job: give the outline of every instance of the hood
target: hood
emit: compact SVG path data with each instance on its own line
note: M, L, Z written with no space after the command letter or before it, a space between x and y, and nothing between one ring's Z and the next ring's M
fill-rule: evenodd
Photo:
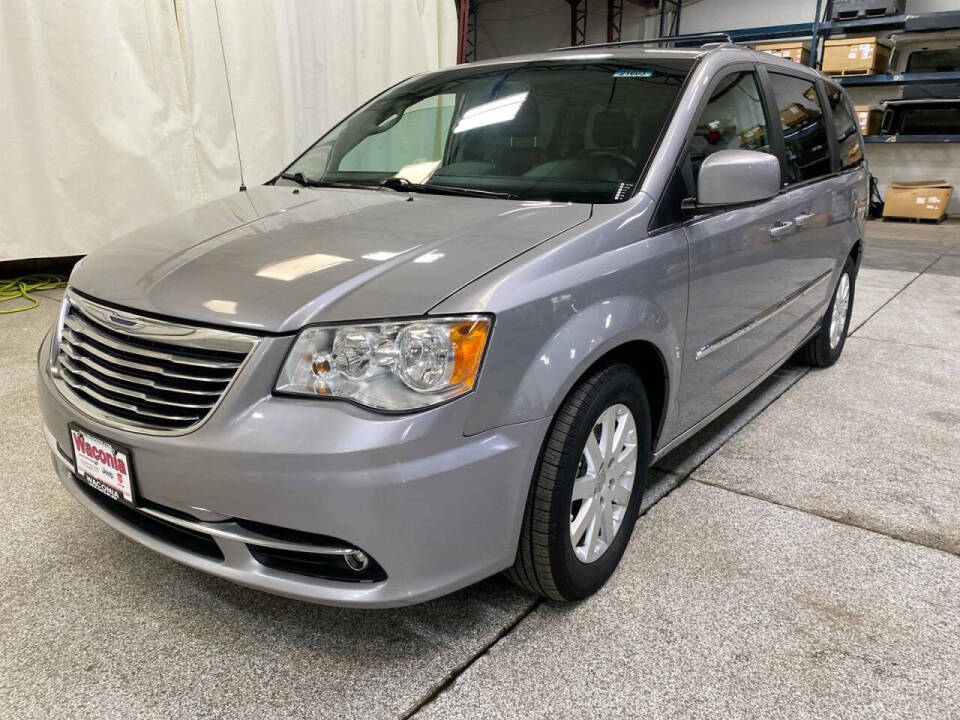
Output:
M446 297L502 263L590 217L590 205L520 201L331 188L294 190L288 186L262 186L212 202L160 223L138 230L87 256L71 275L71 286L92 297L137 310L185 320L271 332L293 332L308 323L422 315Z

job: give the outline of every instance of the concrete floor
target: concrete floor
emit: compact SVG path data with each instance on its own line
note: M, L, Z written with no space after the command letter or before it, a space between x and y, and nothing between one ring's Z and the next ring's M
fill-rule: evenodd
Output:
M872 222L854 307L854 328L840 363L823 372L788 364L732 411L662 461L623 566L599 594L575 606L536 601L497 577L439 601L403 610L363 612L312 606L240 588L167 561L100 524L67 496L54 477L40 432L33 385L35 349L56 313L56 293L48 293L36 310L0 318L0 523L5 541L0 548L0 718L98 717L361 718L398 717L835 717L960 718L960 352L960 222L937 226Z

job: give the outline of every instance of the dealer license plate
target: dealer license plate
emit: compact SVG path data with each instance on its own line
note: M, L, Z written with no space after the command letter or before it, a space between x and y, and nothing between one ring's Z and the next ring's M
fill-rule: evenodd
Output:
M81 429L70 427L76 473L79 478L98 491L117 501L134 506L135 500L129 451Z

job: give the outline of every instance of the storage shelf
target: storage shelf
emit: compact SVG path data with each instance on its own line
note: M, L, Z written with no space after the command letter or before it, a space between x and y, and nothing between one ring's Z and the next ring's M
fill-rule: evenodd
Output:
M819 23L817 31L820 38L837 34L854 34L874 31L926 32L947 30L960 28L960 11L945 11L943 12L919 13L839 21L826 20ZM735 29L723 31L737 42L747 42L770 41L786 39L809 39L813 36L814 27L813 23L800 23Z
M867 135L863 138L866 143L887 143L891 144L902 143L921 143L925 144L948 143L960 143L960 135L955 134L937 135L921 135L899 134L897 135Z
M811 23L801 23L793 24L745 28L722 31L731 37L735 42L769 41L792 38L801 39L810 38L812 30Z
M857 33L871 31L886 31L903 30L906 26L907 15L898 15L873 18L861 18L852 20L830 21L821 22L820 28L821 34L828 35L839 33Z
M860 75L832 76L846 86L871 86L894 85L927 83L928 84L937 83L960 82L960 72L926 72L922 73L907 73Z
M960 11L950 11L910 14L906 14L905 31L910 32L923 32L940 31L960 28Z

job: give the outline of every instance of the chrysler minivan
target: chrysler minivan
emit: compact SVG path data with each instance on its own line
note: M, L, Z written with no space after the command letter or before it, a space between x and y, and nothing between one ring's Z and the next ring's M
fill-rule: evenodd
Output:
M818 368L834 364L843 350L862 247L868 181L862 142L850 101L836 82L793 62L722 42L693 50L600 45L470 64L408 78L361 106L270 181L137 231L87 256L74 268L58 319L38 351L43 431L61 482L80 504L121 533L179 562L253 588L314 602L371 607L416 604L503 571L524 588L557 600L583 599L611 577L632 535L651 464L740 399L794 354Z

